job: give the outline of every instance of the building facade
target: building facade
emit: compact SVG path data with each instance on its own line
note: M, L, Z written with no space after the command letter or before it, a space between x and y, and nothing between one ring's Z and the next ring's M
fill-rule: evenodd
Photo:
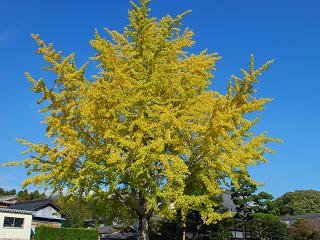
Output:
M35 200L23 202L17 202L14 196L0 197L0 240L30 240L31 237L35 232L36 227L40 225L48 225L54 227L60 227L65 220L61 214L61 208L57 206L54 202L49 199L43 200Z
M15 209L27 211L31 211L33 216L32 221L32 230L33 234L35 232L35 228L40 225L49 225L53 227L61 227L62 223L66 220L61 214L61 208L56 205L52 200L48 199L44 200L37 200L22 202L17 203L9 206L11 209Z
M0 208L0 240L29 240L31 236L32 217L32 213L31 211L27 211L14 209Z

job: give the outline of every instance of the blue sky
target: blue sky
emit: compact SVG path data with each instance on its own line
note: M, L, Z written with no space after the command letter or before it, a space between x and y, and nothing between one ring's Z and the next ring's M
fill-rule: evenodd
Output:
M284 143L271 145L278 153L268 156L269 162L249 169L255 179L266 184L260 189L279 196L286 192L301 189L319 189L320 177L319 172L320 164L318 151L320 147L320 124L319 92L320 82L318 70L320 66L320 2L316 0L301 1L297 0L245 0L241 1L195 0L154 0L151 6L153 10L152 14L158 17L168 14L175 15L189 9L194 11L184 19L184 24L195 31L197 44L191 51L197 52L206 48L213 52L218 52L224 57L217 65L216 77L213 81L211 88L221 90L225 88L227 81L232 74L238 74L240 68L247 67L250 53L255 55L257 65L274 58L276 63L261 78L261 82L258 86L258 96L275 98L273 102L268 104L265 111L261 115L262 119L256 128L257 131L267 130L270 136L282 138ZM39 123L43 117L38 113L39 107L36 103L37 97L29 90L30 84L24 77L23 72L28 71L36 78L46 76L40 69L43 63L41 57L33 54L36 46L30 36L31 33L39 33L45 41L54 43L56 48L68 54L74 51L77 55L78 64L83 63L94 53L87 42L93 37L95 27L101 32L104 27L120 30L127 24L127 12L129 5L128 0L54 1L39 1L0 0L0 77L1 83L0 106L0 162L21 160L23 156L19 153L26 149L14 140L18 137L33 141L44 139L44 130ZM20 188L26 172L23 167L7 168L0 167L0 186L7 189Z

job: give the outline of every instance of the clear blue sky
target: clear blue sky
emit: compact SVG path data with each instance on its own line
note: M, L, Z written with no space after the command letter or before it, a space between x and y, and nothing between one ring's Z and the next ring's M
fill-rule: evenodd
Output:
M159 17L168 13L174 15L189 9L194 11L184 19L184 24L195 31L197 43L194 52L205 48L218 52L224 57L217 65L216 77L213 82L212 88L220 90L224 88L231 74L239 74L239 68L247 66L249 54L255 53L257 65L269 59L276 59L275 63L269 71L262 76L258 89L258 96L275 98L273 102L268 104L266 110L261 114L262 119L257 128L258 131L267 130L271 136L282 138L284 142L273 146L277 153L268 157L270 162L249 169L255 179L265 183L263 190L278 196L288 191L299 189L320 189L319 158L320 140L319 76L320 62L320 2L316 0L303 1L299 0L231 0L227 1L209 0L154 0L152 4L153 14ZM29 71L36 79L44 75L40 70L43 63L41 57L33 53L36 46L30 37L30 33L39 33L43 39L54 43L56 48L66 53L76 52L79 64L83 63L94 53L87 42L93 37L95 27L102 32L104 27L120 30L127 24L128 0L54 1L39 1L0 0L0 77L1 83L0 106L0 162L13 161L22 159L21 151L26 149L15 141L16 137L37 141L44 138L44 132L39 123L43 117L38 113L39 106L35 103L37 98L29 89L30 85L23 75L24 71ZM18 188L25 177L25 169L21 168L0 168L0 186L7 189Z

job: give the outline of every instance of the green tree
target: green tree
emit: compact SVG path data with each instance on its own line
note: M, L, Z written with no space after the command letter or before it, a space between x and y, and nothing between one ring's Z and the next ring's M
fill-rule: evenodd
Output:
M320 191L310 190L297 190L299 191L285 193L284 195L278 198L275 202L279 209L281 215L297 215L301 214L320 213Z
M281 222L280 217L272 214L260 213L254 213L251 220L247 223L247 227L253 235L256 238L260 240L286 240L287 238L287 226L283 223Z
M37 53L42 54L48 65L43 68L57 75L53 82L33 79L29 74L25 74L33 85L32 90L41 94L39 103L43 103L44 123L47 127L48 143L33 143L23 140L18 140L29 147L30 158L16 164L24 164L33 175L25 181L24 186L33 183L49 187L55 191L61 191L66 188L71 192L90 194L94 193L107 200L106 205L116 201L135 213L139 221L139 239L149 239L149 218L155 214L173 219L179 209L184 220L190 210L198 210L205 224L217 221L229 215L217 212L213 209L217 205L212 196L222 192L221 184L229 179L235 182L239 179L238 169L245 171L247 166L266 161L263 153L271 151L265 146L268 142L276 140L261 134L252 134L251 129L258 121L247 116L263 109L265 104L272 99L257 98L254 86L262 72L272 63L268 62L256 70L252 55L248 71L242 70L243 78L233 76L229 83L225 94L208 89L219 55L203 51L197 54L191 54L186 51L194 45L193 32L188 28L182 29L181 20L188 12L182 14L176 17L166 16L160 19L150 16L149 0L141 0L139 6L132 2L132 8L129 12L129 23L123 33L107 30L110 38L106 39L96 32L95 39L90 42L97 54L92 59L97 64L98 72L92 79L86 76L86 64L77 68L74 54L64 57L61 52L55 50L52 44L46 45L37 35L33 35L39 46Z
M237 222L236 226L240 226L242 229L242 233L243 239L246 239L246 232L247 234L246 226L247 222L251 220L252 219L252 215L254 212L254 208L258 207L256 206L253 207L253 200L254 194L257 190L257 186L249 180L244 179L240 179L237 184L239 185L237 185L233 184L232 187L231 191L232 191L231 197L233 202L236 206L236 215L235 213L234 218Z
M56 202L61 208L63 212L62 213L68 216L65 218L67 219L63 224L64 227L78 228L82 228L85 227L85 221L94 219L95 216L93 212L93 209L90 208L90 203L89 203L84 199L80 196L75 196L69 195L67 196L61 195L57 197Z
M270 215L270 219L272 220L272 214L276 216L273 217L276 218L279 213L279 211L275 204L273 200L273 196L269 193L263 192L256 194L257 189L257 185L252 182L251 180L243 178L238 181L237 185L233 184L232 187L232 192L231 196L232 200L236 206L237 213L233 216L241 227L243 235L243 239L246 239L247 226L249 222L254 220L254 214L267 214L266 216ZM265 215L256 215L260 217ZM272 225L272 221L270 223Z
M210 240L230 240L232 237L231 229L234 227L234 221L232 218L228 218L223 220L222 220L215 224L212 224L208 226L207 232Z
M38 199L40 200L45 199L48 197L44 194L46 193L41 193L37 190L29 192L28 191L27 189L22 190L17 192L15 189L9 190L5 190L2 188L0 188L0 196L6 196L13 195L17 194L19 201L23 201L34 200Z
M17 193L18 197L19 200L21 201L38 200L42 200L47 198L48 197L44 194L46 193L41 193L37 190L29 192L28 191L27 189L23 190L22 190Z
M16 190L15 189L11 190L5 190L2 188L0 188L0 196L4 196L15 195L16 194Z
M274 197L270 194L265 192L261 192L257 194L254 194L252 197L253 206L252 204L253 212L257 213L261 213L270 214L278 216L279 214L279 209L276 204L274 200Z

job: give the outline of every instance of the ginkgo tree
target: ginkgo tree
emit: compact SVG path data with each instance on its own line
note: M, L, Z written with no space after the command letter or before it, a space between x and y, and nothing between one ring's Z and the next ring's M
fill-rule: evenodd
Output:
M212 90L211 81L216 62L220 58L217 53L209 53L205 50L197 54L188 52L189 48L195 44L192 30L182 28L181 20L188 12L175 17L168 16L158 19L150 16L149 0L140 0L139 5L131 1L132 7L129 13L129 23L122 32L106 29L108 37L104 38L97 32L90 43L97 54L90 60L97 65L97 74L89 78L86 74L87 64L78 67L75 62L75 54L64 56L50 44L46 44L38 35L32 35L39 46L37 53L42 55L47 64L44 70L53 72L56 77L53 82L41 79L36 80L26 73L26 77L33 84L32 91L40 94L39 104L43 104L42 110L48 143L31 143L22 139L18 140L30 148L24 153L31 157L10 165L21 164L27 168L30 175L23 185L34 184L47 187L55 191L61 191L66 189L70 192L85 193L105 200L105 207L114 206L115 202L130 210L139 219L139 239L149 239L149 218L156 214L168 218L174 218L178 210L183 219L189 210L197 210L205 223L213 223L228 215L216 211L217 202L215 196L223 191L222 186L230 180L236 184L240 176L239 171L246 172L247 166L266 161L263 153L272 151L265 144L276 139L267 137L264 133L255 134L250 130L258 121L247 115L262 110L269 99L255 97L254 84L258 82L258 76L272 64L268 62L261 67L255 70L253 56L251 56L248 71L241 70L243 77L232 76L225 93Z

